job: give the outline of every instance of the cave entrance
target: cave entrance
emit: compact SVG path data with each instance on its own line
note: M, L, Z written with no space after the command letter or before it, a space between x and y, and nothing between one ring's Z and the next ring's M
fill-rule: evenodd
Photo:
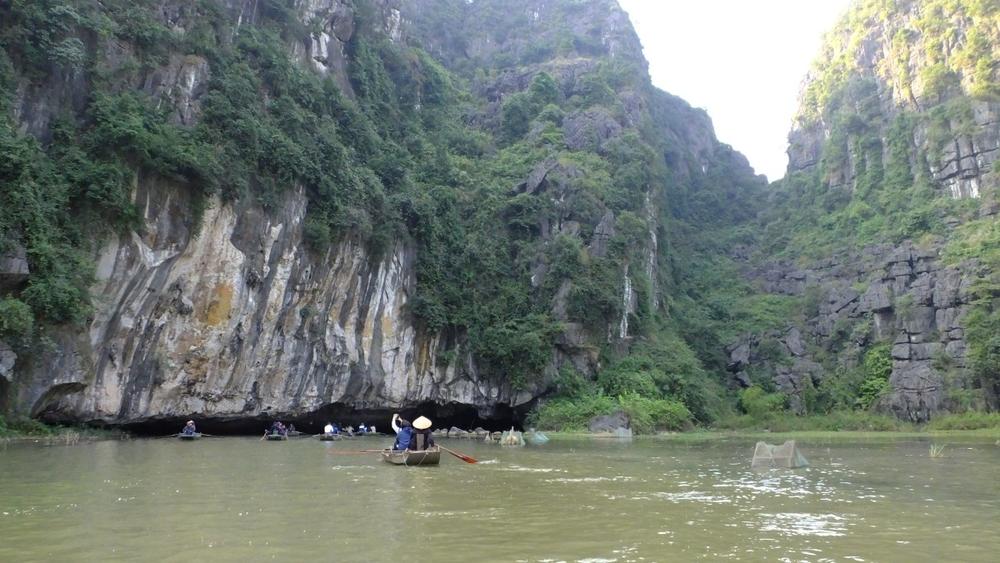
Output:
M164 436L180 432L188 418L194 420L200 432L218 435L262 435L275 419L288 424L294 424L296 430L309 434L320 434L326 422L334 422L343 427L352 426L356 429L363 423L367 426L375 425L378 433L391 435L390 419L394 411L410 421L422 415L432 420L434 429L448 429L452 427L470 430L480 427L490 431L508 430L512 427L521 431L528 406L513 408L508 405L498 404L485 414L475 407L456 403L444 404L426 402L400 409L372 408L360 408L340 403L328 404L314 412L290 414L284 413L263 414L250 417L217 416L192 414L187 416L160 417L122 424L108 424L138 436Z
M425 416L432 421L434 430L455 427L470 430L479 427L492 431L497 430L506 430L513 426L520 429L522 417L518 416L515 410L506 405L496 405L489 414L484 417L476 407L456 403L444 404L425 402L413 407L406 407L399 409L374 408L370 409L357 409L350 406L336 403L327 406L304 418L304 424L315 425L319 430L328 421L337 423L344 427L349 425L357 428L362 422L368 426L375 425L379 433L391 433L390 421L393 413L398 412L401 417L411 421L420 416Z

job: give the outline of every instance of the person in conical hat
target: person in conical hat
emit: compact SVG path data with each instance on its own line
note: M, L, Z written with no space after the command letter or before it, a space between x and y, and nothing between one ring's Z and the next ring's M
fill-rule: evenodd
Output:
M430 428L432 424L431 420L422 415L413 421L412 425L414 430L410 442L409 450L425 450L434 446L434 442Z

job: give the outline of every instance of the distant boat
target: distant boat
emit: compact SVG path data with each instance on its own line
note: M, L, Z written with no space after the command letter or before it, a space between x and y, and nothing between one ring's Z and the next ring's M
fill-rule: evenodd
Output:
M267 440L272 441L270 440L276 441L285 440L289 439L287 435L279 434L268 434L266 437Z
M383 461L395 465L417 466L424 465L439 465L441 454L441 449L435 446L426 450L416 451L407 450L401 451L388 449L382 450L381 454Z
M196 440L202 437L202 433L196 433L188 434L180 433L177 437L182 440Z
M334 441L339 440L343 437L338 434L320 434L316 436L322 441Z

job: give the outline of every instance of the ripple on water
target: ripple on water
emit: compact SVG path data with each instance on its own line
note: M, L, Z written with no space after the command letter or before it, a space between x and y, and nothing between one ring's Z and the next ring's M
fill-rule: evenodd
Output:
M613 477L590 477L570 478L566 477L545 479L544 482L557 483L583 483L606 482L625 482L634 481L635 478L627 476L615 476Z
M675 503L686 502L691 502L709 504L729 504L733 502L730 498L723 496L711 495L707 493L695 490L696 491L672 492L660 492L652 493L651 497L670 501Z
M566 472L565 470L556 468L527 467L516 465L510 465L499 469L501 471L514 471L518 472L541 473L559 473Z
M769 532L776 532L788 536L803 536L836 537L845 535L847 528L847 517L835 514L795 513L790 512L786 513L760 513L760 531Z

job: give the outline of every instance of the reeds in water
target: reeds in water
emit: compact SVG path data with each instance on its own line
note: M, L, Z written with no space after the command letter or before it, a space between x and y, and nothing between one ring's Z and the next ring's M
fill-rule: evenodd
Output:
M929 448L929 456L936 459L944 457L944 453L945 445L941 444L931 444Z

